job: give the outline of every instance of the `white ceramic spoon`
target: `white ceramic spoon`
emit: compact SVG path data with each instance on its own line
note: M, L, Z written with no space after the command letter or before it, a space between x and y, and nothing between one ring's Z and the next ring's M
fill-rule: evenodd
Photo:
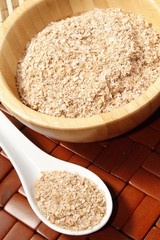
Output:
M112 199L109 190L100 178L89 170L75 164L69 163L55 158L51 156L44 152L28 140L8 119L0 110L0 145L8 156L18 174L22 184L28 200L33 210L38 217L49 227L56 231L64 234L73 235L83 235L92 233L100 229L106 224L109 219L112 212ZM100 223L91 229L92 230L78 231L76 232L61 228L55 225L50 223L42 214L36 204L34 198L33 192L35 180L40 177L42 171L53 171L51 170L62 171L68 171L73 173L77 173L82 176L87 178L94 182L98 187L104 191L107 203L107 209L106 214Z

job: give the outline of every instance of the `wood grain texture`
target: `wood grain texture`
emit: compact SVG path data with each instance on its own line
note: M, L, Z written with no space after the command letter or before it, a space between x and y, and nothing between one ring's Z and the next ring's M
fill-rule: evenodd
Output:
M70 0L28 0L26 1L12 13L11 12L17 4L23 1L11 1L1 1L0 7L7 10L11 14L1 26L0 31L0 99L5 107L16 117L29 127L45 135L61 140L73 142L90 142L108 139L119 135L132 129L149 117L159 106L160 102L160 78L143 94L135 100L124 106L116 109L108 113L106 113L87 118L78 118L74 119L64 118L58 118L39 113L30 109L20 102L15 83L15 75L17 66L17 62L23 52L25 44L38 32L44 28L49 22L58 20L85 12L95 8L119 7L126 11L132 11L145 17L148 21L152 23L154 28L160 33L160 29L159 18L160 18L159 1L143 0L132 0L128 1L122 0L110 1L112 0L76 0L78 1ZM0 19L4 18L2 15Z

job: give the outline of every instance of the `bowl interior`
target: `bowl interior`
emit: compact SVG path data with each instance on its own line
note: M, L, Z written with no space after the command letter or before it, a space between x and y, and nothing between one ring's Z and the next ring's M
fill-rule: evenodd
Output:
M50 116L46 116L44 121L44 115L30 109L22 104L19 97L16 86L16 81L15 76L18 62L24 51L25 45L29 42L32 37L40 31L48 24L52 21L56 21L91 10L97 7L98 8L118 7L126 11L131 11L145 17L160 34L160 26L159 22L160 12L160 5L158 1L144 0L131 1L119 0L115 1L109 0L82 0L84 1L76 0L34 0L36 1L27 0L5 21L0 30L0 80L0 99L7 109L20 118L49 128L53 127L58 128L64 127L72 129L77 127L81 128L97 126L104 124L109 124L113 122L117 123L117 119L123 119L125 124L136 126L137 122L135 120L138 116L140 122L153 112L158 107L159 101L159 79L152 88L152 91L148 91L146 95L140 97L135 101L133 101L125 106L117 109L109 113L103 114L89 118L81 119L67 119L55 118ZM117 134L115 129L115 125L111 125L109 131L114 133L113 136ZM141 107L143 118L139 114L134 116L134 112L139 110ZM131 120L125 117L130 115L133 115ZM149 107L145 106L149 103ZM117 125L118 128L122 127ZM129 127L126 128L128 131Z

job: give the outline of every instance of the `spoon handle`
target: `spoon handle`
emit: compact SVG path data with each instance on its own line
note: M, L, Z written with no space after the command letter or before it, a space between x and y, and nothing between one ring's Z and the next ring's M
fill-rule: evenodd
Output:
M36 146L27 139L27 137L22 134L0 110L0 145L3 149L9 158L18 173L19 174L26 172L31 168L30 163L33 159L35 154L36 159L37 157L37 152L41 154L41 150L37 151L38 147ZM32 164L34 164L32 166L36 167L36 164L33 160ZM25 161L22 160L25 159Z
M13 125L9 119L0 111L0 145L3 149L9 158L16 170L19 175L21 175L21 172L27 172L27 175L30 171L30 174L34 168L38 171L42 168L43 169L48 169L51 160L54 161L54 165L60 165L64 166L65 162L47 154L35 145ZM44 164L44 160L45 158L45 162ZM24 178L24 173L23 176Z
M24 135L23 136L20 132L11 122L2 112L1 110L0 112L0 144L3 149L6 153L6 154L10 154L10 151L14 156L15 154L15 149L19 149L19 153L20 152L24 151L24 145L28 144L27 143L27 140Z

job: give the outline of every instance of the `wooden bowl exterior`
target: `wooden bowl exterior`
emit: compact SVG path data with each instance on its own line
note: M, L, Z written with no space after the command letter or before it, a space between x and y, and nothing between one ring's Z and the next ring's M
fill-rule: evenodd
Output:
M12 114L26 125L35 130L45 135L65 141L78 142L90 142L108 139L119 135L132 129L149 117L159 106L160 102L160 79L157 79L155 83L142 95L135 100L124 106L116 109L108 113L106 113L87 118L78 118L74 119L64 118L59 118L39 113L25 106L20 100L18 92L17 92L15 76L18 60L22 55L26 43L36 34L43 29L46 25L52 21L57 21L61 19L82 13L93 9L96 7L100 8L117 7L121 8L126 11L132 11L145 17L160 34L160 26L159 22L160 16L160 1L134 0L127 1L123 0L112 1L110 0L39 0L27 0L10 15L0 28L0 99L3 104Z

